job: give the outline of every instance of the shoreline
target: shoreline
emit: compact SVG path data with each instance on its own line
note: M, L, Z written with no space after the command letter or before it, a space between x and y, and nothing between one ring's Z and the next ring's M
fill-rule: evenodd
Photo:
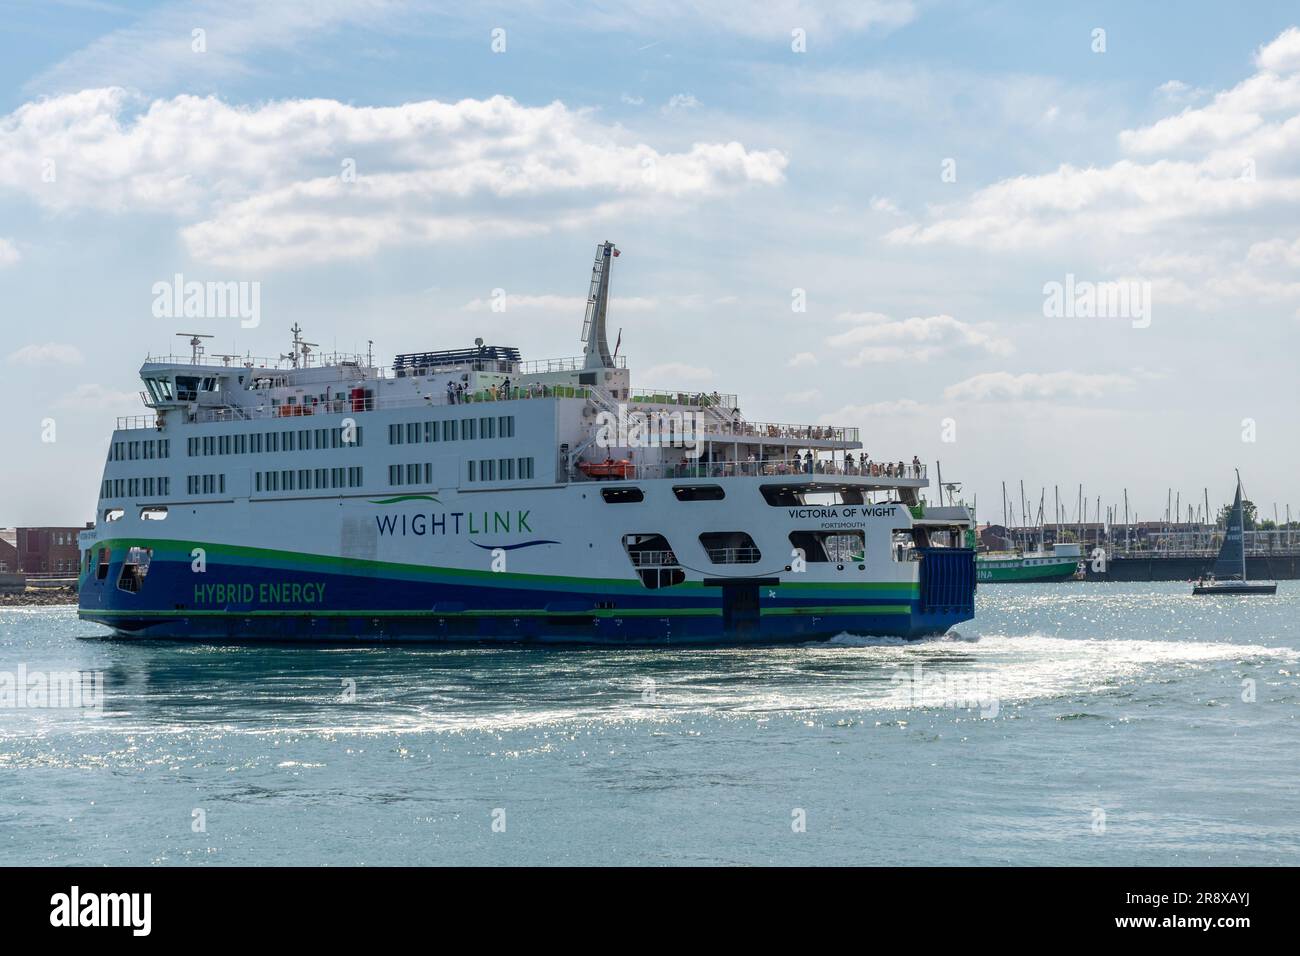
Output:
M31 588L21 591L0 593L0 607L37 606L75 606L78 602L78 589L70 588Z

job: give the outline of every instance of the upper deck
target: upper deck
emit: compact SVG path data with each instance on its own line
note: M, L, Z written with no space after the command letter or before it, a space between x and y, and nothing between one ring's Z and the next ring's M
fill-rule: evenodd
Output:
M742 415L740 397L729 392L635 385L625 356L610 351L603 335L610 262L617 251L607 242L598 248L583 338L587 350L580 356L526 361L517 348L475 342L474 347L402 353L386 366L372 355L318 352L295 324L290 351L273 357L205 353L205 335L189 333L190 355L150 355L141 368L143 404L153 413L118 419L120 432L148 429L190 441L174 444L202 457L208 448L296 449L307 438L276 435L278 425L314 431L366 425L368 435L388 433L390 446L404 443L394 429L416 427L446 435L474 435L473 417L480 416L486 432L511 443L494 445L490 452L527 461L529 478L541 482L759 477L806 484L836 480L857 490L891 491L912 501L928 483L925 465L916 460L865 461L857 426L751 420ZM489 448L460 442L427 448L425 455L460 469L462 478L483 487L482 474ZM415 468L406 458L392 461L372 439L363 455L350 459L348 465ZM447 467L420 465L420 473L454 475ZM287 469L293 461L258 459ZM493 417L509 432L494 431Z

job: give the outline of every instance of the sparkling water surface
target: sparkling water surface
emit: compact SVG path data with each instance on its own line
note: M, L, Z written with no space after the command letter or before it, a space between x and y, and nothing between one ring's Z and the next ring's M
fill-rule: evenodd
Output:
M774 649L611 650L510 648L217 646L103 640L104 629L77 621L74 608L0 608L0 672L78 670L104 673L103 710L0 707L0 864L958 864L1171 865L1300 864L1300 582L1281 582L1277 597L1191 598L1189 584L1069 584L982 586L976 618L945 638L913 643L842 635L834 642ZM202 810L207 829L195 833L195 810Z

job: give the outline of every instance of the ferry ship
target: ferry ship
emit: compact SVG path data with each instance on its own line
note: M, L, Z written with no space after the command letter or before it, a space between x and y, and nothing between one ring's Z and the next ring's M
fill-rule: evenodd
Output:
M127 638L214 641L355 641L536 642L618 645L786 643L828 639L842 633L915 637L939 634L974 615L975 557L966 540L973 518L965 506L914 508L928 482L924 465L866 461L857 428L756 422L742 416L735 396L634 384L624 356L610 351L606 329L614 243L597 246L578 358L526 362L514 347L488 345L401 354L383 369L370 356L318 355L295 323L291 351L275 359L207 354L203 334L191 337L189 356L149 357L140 371L147 414L117 421L102 478L95 525L81 534L80 616Z
M977 579L981 582L992 583L1060 582L1083 578L1081 547L1076 543L1055 543L1047 547L1025 551L981 553L976 556Z

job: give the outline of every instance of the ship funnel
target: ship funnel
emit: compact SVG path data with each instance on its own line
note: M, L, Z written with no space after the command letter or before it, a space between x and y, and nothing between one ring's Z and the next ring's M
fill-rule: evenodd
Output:
M614 368L614 361L609 349L606 330L606 320L609 292L609 275L612 259L621 254L612 242L607 241L597 246L583 329L581 338L584 344L585 368Z

